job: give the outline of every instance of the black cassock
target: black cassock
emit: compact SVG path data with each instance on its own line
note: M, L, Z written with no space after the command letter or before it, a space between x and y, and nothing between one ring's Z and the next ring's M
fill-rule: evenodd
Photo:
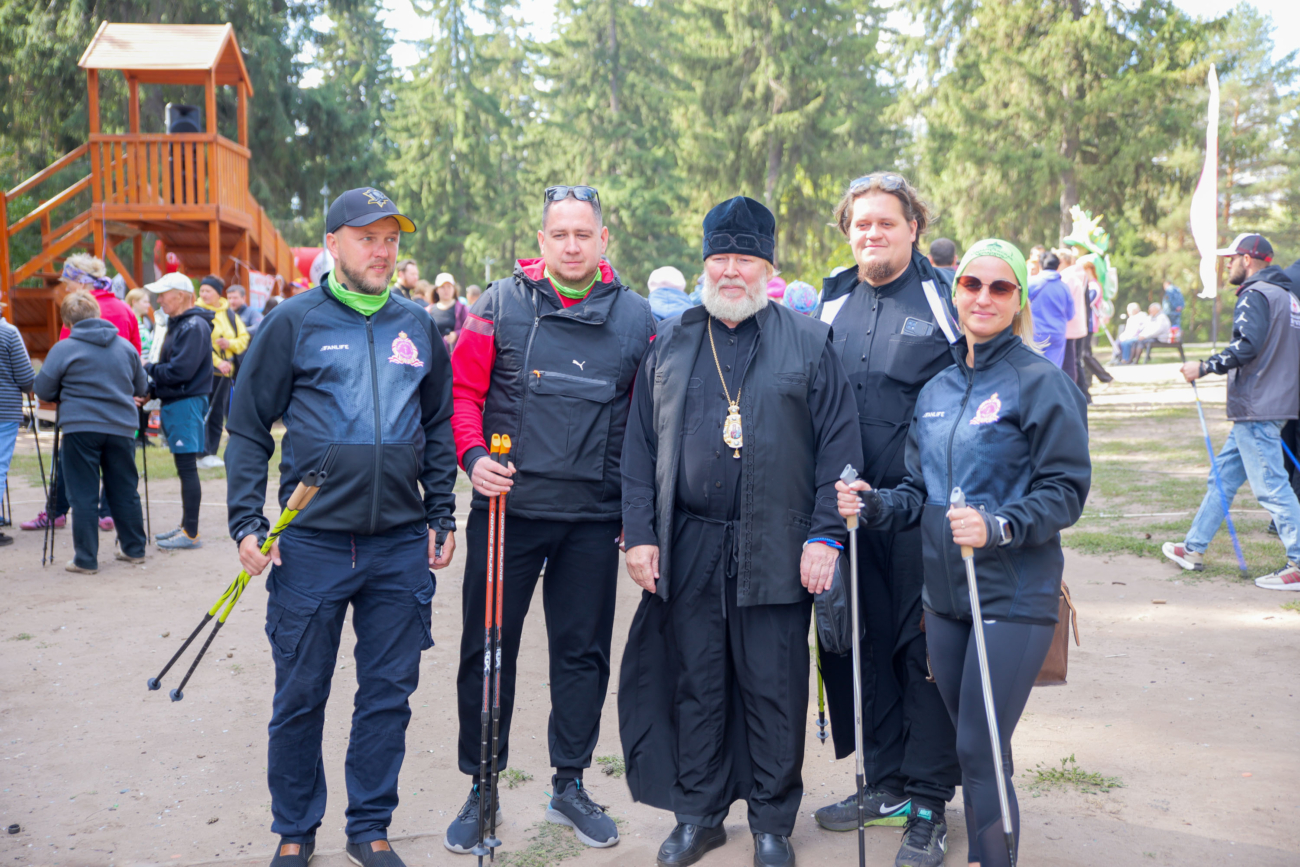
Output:
M751 318L732 331L714 323L718 365L706 338L696 357L686 399L685 418L694 420L683 431L672 559L674 587L670 602L644 591L631 628L620 674L619 715L629 786L636 800L675 812L678 821L714 828L721 823L735 800L747 800L751 831L790 836L803 795L801 773L805 743L810 655L808 641L812 597L795 604L737 606L736 547L741 466L721 439L727 404L716 367L721 366L732 398L756 347L757 329ZM650 408L647 395L634 395L633 424ZM642 456L624 452L625 468L635 472ZM647 531L629 525L628 545L636 544Z

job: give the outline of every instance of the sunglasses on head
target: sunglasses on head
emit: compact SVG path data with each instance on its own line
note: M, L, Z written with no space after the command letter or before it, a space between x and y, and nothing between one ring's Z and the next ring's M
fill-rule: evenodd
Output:
M987 284L974 275L962 275L956 281L958 286L972 295L978 296L984 287L988 287L991 296L1000 299L1005 299L1014 295L1019 296L1020 288L1015 282L1003 280L995 280Z
M599 203L598 191L593 187L585 185L555 185L547 188L544 192L544 202L556 202L561 201L571 196L579 201Z
M891 172L878 172L862 176L852 181L849 188L854 193L871 186L875 186L886 191L893 192L904 189L908 182L899 174Z

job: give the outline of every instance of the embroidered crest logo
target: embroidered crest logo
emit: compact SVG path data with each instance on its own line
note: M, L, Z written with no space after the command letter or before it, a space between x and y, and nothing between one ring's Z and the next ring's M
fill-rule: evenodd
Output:
M1001 409L1001 403L997 393L993 393L988 399L981 403L977 409L975 416L970 421L970 425L980 425L996 423L1000 418L999 413Z
M364 191L364 194L368 197L367 204L382 208L389 203L388 197L383 193L375 189L371 188Z
M392 349L393 355L387 360L391 363L408 365L413 367L420 368L424 366L424 362L419 360L417 348L403 330L392 343Z

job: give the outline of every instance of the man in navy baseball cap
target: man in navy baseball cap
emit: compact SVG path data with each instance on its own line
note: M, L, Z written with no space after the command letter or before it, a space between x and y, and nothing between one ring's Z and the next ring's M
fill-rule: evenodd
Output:
M401 232L412 233L416 231L414 224L409 218L399 212L391 199L375 187L366 187L349 190L338 196L331 205L327 214L326 227L327 234L335 234L342 226L363 227L382 219L390 217L395 218Z
M1217 256L1223 257L1244 256L1260 260L1266 263L1271 263L1273 255L1273 249L1269 241L1260 234L1250 233L1240 233L1231 243L1228 247L1216 251Z

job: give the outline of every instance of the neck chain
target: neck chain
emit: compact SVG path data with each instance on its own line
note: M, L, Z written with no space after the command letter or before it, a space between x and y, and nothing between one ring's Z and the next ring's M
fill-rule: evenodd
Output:
M735 400L731 398L719 360L712 330L713 317L709 317L707 327L713 356L725 396L729 406L728 414L723 426L723 439L725 444L733 449L733 458L739 459L741 457L739 449L743 446L743 430L739 406L743 385L739 388Z

